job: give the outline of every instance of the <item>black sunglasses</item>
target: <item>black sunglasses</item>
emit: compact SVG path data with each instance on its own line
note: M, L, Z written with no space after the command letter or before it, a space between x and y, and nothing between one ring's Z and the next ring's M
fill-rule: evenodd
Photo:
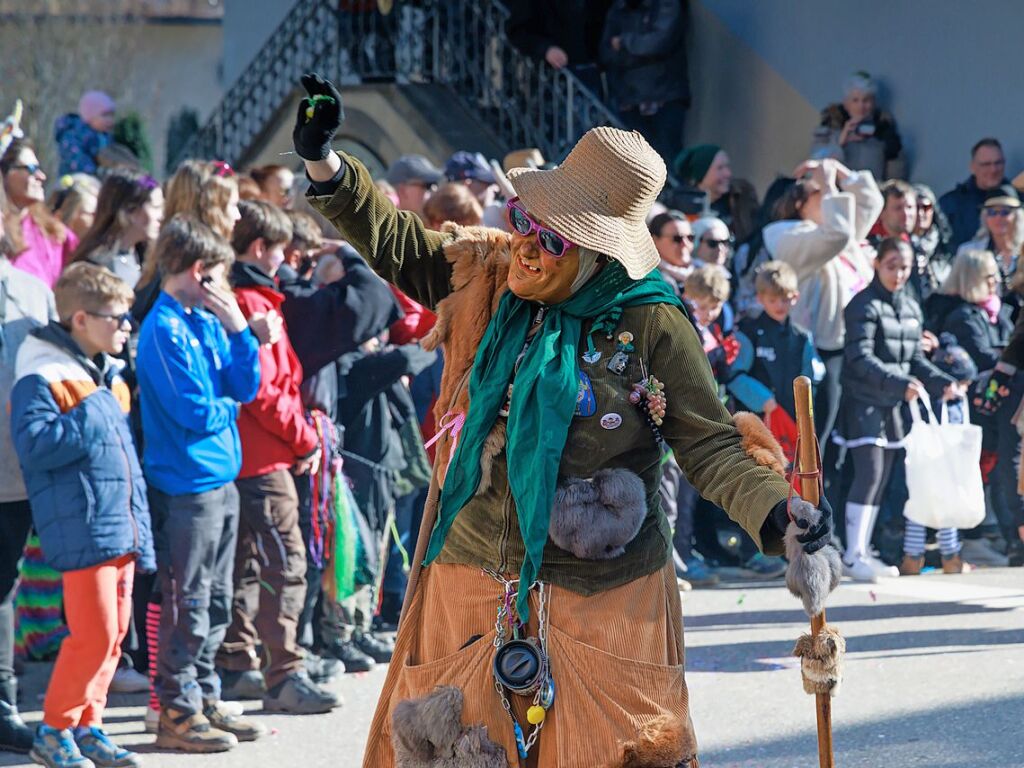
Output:
M728 239L706 239L702 241L706 245L711 248L717 248L723 246L729 247L732 243L732 238Z
M119 314L113 314L94 312L86 310L86 314L94 317L117 321L117 327L121 327L126 324L130 326L134 326L134 319L131 312L127 312Z
M21 169L26 171L30 175L35 175L42 171L41 165L34 163L30 163L28 164L20 164L11 166L12 169Z
M695 238L693 234L689 234L685 235L677 235L667 236L676 244L681 244L685 241L690 243L694 242Z

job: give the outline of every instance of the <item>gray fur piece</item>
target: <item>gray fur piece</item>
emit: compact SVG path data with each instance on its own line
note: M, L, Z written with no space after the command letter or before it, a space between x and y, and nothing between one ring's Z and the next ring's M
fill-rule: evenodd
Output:
M564 478L557 488L549 525L549 536L556 545L581 559L600 560L614 558L624 554L626 545L636 536L647 513L646 495L643 483L636 474L626 469L614 468L599 471L591 478Z
M801 599L808 616L818 615L823 610L827 597L840 583L842 572L840 555L830 543L813 554L804 553L803 546L796 538L807 530L790 521L784 536L786 556L789 561L786 577L786 585L792 594ZM808 527L812 527L819 521L821 513L815 506L802 499L794 498L790 510L795 519L807 521Z
M395 707L392 717L392 743L394 750L396 768L509 768L504 748L489 739L486 727L481 725L464 727L462 723L463 693L459 688L451 686L439 686L422 698L401 701Z

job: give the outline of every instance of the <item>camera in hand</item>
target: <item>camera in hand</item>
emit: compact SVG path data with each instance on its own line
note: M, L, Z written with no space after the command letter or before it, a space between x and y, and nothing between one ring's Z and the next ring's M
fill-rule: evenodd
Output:
M876 127L874 123L870 121L866 121L858 124L855 131L860 135L868 137L875 135Z

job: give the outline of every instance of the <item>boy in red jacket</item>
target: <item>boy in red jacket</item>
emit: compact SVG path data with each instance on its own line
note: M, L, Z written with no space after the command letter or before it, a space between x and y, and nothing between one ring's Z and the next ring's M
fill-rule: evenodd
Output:
M340 704L339 697L317 686L308 676L295 631L304 600L306 557L298 520L298 501L292 473L316 472L320 458L318 434L307 420L299 389L304 373L287 335L286 327L259 349L261 381L255 400L243 406L237 418L242 447L242 467L236 484L242 501L236 555L232 622L217 658L227 692L233 687L246 688L247 678L259 676L261 658L255 650L258 639L268 663L262 673L266 691L263 696L264 710L300 714L324 713ZM292 225L282 210L258 200L240 203L241 219L236 223L231 243L238 257L230 273L238 304L246 318L277 315L285 296L278 291L275 276L284 259L284 248L292 238Z

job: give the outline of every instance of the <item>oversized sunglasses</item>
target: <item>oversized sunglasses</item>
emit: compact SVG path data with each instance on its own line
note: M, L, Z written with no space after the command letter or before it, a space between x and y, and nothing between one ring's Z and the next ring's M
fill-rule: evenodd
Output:
M28 164L24 164L12 165L11 168L25 170L30 176L34 176L38 174L42 171L42 167L36 163L30 163Z
M986 207L984 210L986 216L1003 218L1011 215L1011 209L1007 207Z
M536 230L538 245L547 253L557 258L562 257L567 250L575 246L573 242L566 239L554 231L540 225L520 206L518 197L513 197L507 204L507 212L509 223L516 232L523 236L528 236Z
M681 235L675 234L677 235L668 236L671 241L678 245L683 243L685 241L690 243L694 243L695 237L693 234Z
M721 247L730 247L732 244L732 238L728 239L706 239L702 242L710 248L715 249Z

